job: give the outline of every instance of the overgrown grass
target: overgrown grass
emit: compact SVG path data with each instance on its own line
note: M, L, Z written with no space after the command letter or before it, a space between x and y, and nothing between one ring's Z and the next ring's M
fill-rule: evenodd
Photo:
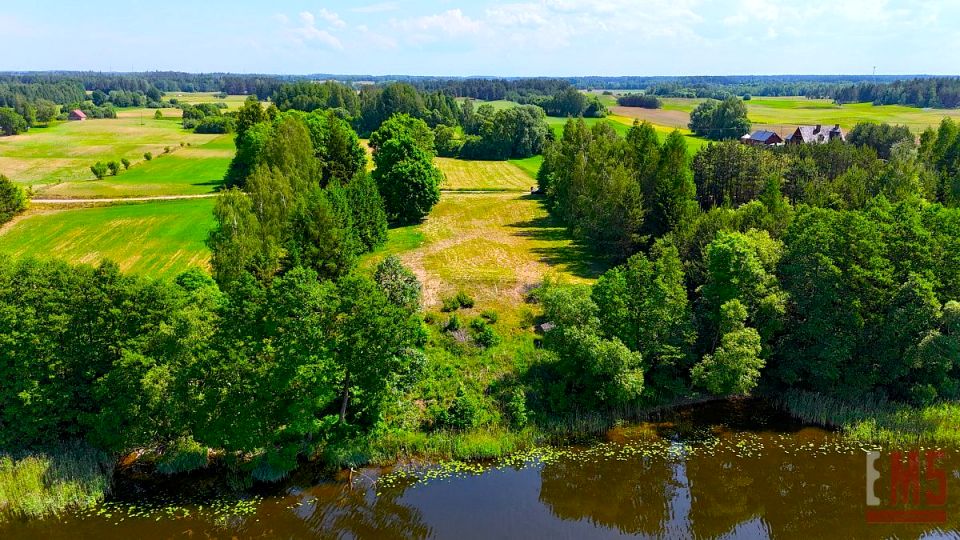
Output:
M102 500L110 491L113 460L105 454L80 443L65 443L46 451L14 454L0 453L0 521L12 517L36 518L59 514L71 509L92 505Z
M214 202L213 198L207 198L67 209L44 209L38 204L24 217L6 228L0 236L0 253L6 253L16 257L62 258L73 263L97 264L104 259L114 260L123 271L144 274L156 277L172 277L192 267L206 268L210 256L205 241L214 220L212 213Z
M782 399L782 405L795 416L804 421L840 429L844 434L857 441L898 445L913 445L922 444L960 447L960 403L946 402L923 407L919 407L867 399L848 401L816 393L802 392L789 392Z

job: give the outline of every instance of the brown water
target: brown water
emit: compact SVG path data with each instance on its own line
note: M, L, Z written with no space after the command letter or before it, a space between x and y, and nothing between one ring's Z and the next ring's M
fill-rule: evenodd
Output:
M681 410L660 421L612 430L604 440L590 446L543 450L494 464L452 464L408 470L367 470L336 482L292 481L277 492L239 501L146 508L147 494L132 495L137 487L124 486L118 499L96 510L63 518L0 525L0 538L98 538L582 538L656 537L661 538L960 538L960 454L949 452L938 462L948 477L946 511L948 520L943 524L879 525L866 522L866 447L845 442L839 436L817 428L800 425L756 401L702 405ZM889 508L889 467L879 466L882 475L876 489L884 508ZM886 448L879 463L890 462Z

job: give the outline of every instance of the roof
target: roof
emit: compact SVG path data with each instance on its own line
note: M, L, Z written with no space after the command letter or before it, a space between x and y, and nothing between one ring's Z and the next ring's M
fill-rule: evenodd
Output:
M759 130L743 136L742 139L748 140L752 140L760 142L766 142L770 139L774 137L779 138L779 135L772 131L766 130Z
M845 136L842 129L837 124L831 127L819 125L814 126L798 126L796 131L787 138L792 141L798 136L803 143L824 143L837 138L845 141Z
M81 118L86 118L86 115L82 111L78 109L73 109L70 114Z

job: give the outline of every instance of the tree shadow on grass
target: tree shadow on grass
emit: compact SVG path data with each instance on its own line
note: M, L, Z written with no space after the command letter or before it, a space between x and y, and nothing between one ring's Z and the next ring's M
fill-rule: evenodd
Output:
M540 261L551 266L559 267L577 277L584 278L596 278L609 268L609 264L586 244L573 238L568 229L549 215L525 221L510 224L506 225L517 230L514 235L545 242L552 242L558 244L547 247L535 247L530 251L538 256ZM542 207L544 203L542 198L534 195L526 195L520 199L534 201Z

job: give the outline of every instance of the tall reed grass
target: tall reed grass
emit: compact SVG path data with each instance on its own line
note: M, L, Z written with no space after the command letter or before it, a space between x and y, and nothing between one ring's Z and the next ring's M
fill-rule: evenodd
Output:
M0 521L12 518L36 518L59 514L65 511L94 504L102 500L110 492L113 461L109 456L82 443L72 442L58 445L41 452L0 453Z

